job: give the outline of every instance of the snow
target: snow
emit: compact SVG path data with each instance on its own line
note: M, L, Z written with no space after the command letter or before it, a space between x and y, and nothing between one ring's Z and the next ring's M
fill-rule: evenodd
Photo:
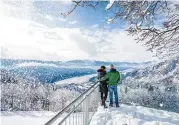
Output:
M91 74L93 75L87 75L79 77L75 77L63 80L59 81L54 84L59 85L64 85L74 83L80 83L80 84L84 83L89 82L89 79L96 76L96 74Z
M107 23L110 24L113 22L114 18L109 18L108 20L107 18Z
M55 112L45 111L27 111L29 112L25 111L11 112L2 111L0 117L1 115L1 125L41 125L45 123L52 117L55 115Z
M113 5L115 0L110 0L109 4L106 6L106 10L109 10L112 6Z
M27 111L29 112L23 111L13 112L9 112L3 111L5 112L1 112L1 119L0 125L44 125L46 123L53 117L57 114L57 112L43 111ZM82 112L77 112L79 113L75 113L71 114L65 123L65 125L72 125L74 123L78 123L78 125L82 125L83 117ZM68 114L63 114L59 119L55 121L53 125L57 125L62 119L62 118L66 116ZM88 114L91 116L92 116L92 113ZM74 119L72 118L78 118L76 119L72 120Z
M144 107L140 106L130 106L122 104L119 109L114 107L105 109L104 108L100 106L97 111L94 115L90 124L91 125L131 125L179 125L179 114L171 112L160 110L149 108Z
M54 67L59 67L57 65L53 64L42 63L30 62L29 63L25 62L24 63L16 64L15 68L16 66L16 68L21 67L35 66L41 66Z
M171 112L160 110L138 106L131 106L122 104L119 108L114 108L116 107L104 109L103 107L99 106L97 111L94 115L90 124L91 125L126 125L124 124L131 125L179 125L179 114ZM26 112L20 111L13 112L1 111L1 115L0 113L1 119L1 125L40 125L44 124L56 114L56 112L44 111L30 111ZM80 113L73 113L71 117L77 116L75 115L81 116ZM70 122L67 123L73 123L72 117ZM58 122L60 119L56 121Z

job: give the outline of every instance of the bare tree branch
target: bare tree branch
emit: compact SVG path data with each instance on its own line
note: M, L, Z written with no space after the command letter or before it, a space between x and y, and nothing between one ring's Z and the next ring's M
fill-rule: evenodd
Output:
M62 16L65 17L66 17L72 13L77 7L81 2L82 1L71 1L76 4L74 6L69 12L65 13L61 13Z

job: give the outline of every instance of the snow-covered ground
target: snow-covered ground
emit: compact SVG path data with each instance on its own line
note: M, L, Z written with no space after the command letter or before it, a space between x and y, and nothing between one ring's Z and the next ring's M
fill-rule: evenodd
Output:
M114 108L116 107L110 108L104 109L104 108L100 106L97 111L94 115L90 124L91 125L141 125L179 125L179 114L171 112L160 110L138 106L133 106L123 105L123 104L118 108ZM34 111L30 112L1 112L1 125L42 125L44 124L57 113L55 112L47 112L41 111L35 112L37 111ZM72 114L71 121L68 120L66 125L72 125L72 123L76 123L79 125L82 123L82 119L79 116L83 116L79 113L75 114ZM76 119L72 119L73 118L77 118L76 116L78 116L77 122L76 121Z
M91 75L87 75L79 77L75 77L63 80L59 81L54 84L59 85L65 85L73 83L79 84L79 83L83 84L84 83L89 82L90 78L97 76L95 75L97 74L93 74Z
M26 111L28 112L22 111L18 111L16 112L1 112L0 117L0 125L43 125L48 122L51 118L57 114L57 112L43 111ZM68 119L65 122L64 120L64 125L83 125L83 114L82 112L78 112L70 115ZM63 116L62 116L56 120L53 124L54 125L58 125L62 118L66 116L68 114L63 114ZM92 117L93 113L89 113L90 117Z
M90 125L179 125L179 114L156 109L148 108L140 106L135 106L121 105L120 108L114 108L116 107L110 108L104 109L104 108L100 106L98 109L98 110L93 117L92 121L91 121Z
M54 112L38 111L33 111L29 112L28 110L28 112L24 111L12 112L7 112L3 111L5 112L1 112L0 116L1 118L1 122L0 122L1 124L0 125L42 125L49 120L49 118L53 117L55 114Z

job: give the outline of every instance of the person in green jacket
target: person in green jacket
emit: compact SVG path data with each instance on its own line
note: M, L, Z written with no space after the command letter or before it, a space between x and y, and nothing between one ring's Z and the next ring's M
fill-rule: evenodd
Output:
M110 71L101 79L107 79L107 81L109 92L110 104L108 105L112 107L113 105L113 94L114 92L115 100L116 107L119 107L118 96L117 86L120 80L120 73L115 69L113 64L110 65Z

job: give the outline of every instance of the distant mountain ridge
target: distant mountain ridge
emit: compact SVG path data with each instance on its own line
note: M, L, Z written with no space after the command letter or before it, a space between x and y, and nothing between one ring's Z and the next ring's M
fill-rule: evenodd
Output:
M11 67L16 65L17 64L26 63L30 63L32 62L44 64L44 63L49 64L54 64L60 66L72 66L70 65L77 66L97 66L104 65L109 66L107 65L113 64L118 67L121 66L121 67L124 66L136 66L145 65L149 65L152 63L150 62L137 63L135 62L116 62L102 61L86 60L78 60L62 61L48 61L34 60L30 60L16 59L18 60L10 59L0 59L1 63L1 67Z
M0 58L1 62L0 68L3 69L7 70L12 73L11 74L28 79L38 79L40 82L45 83L53 83L62 80L78 76L82 76L91 74L95 74L97 69L102 65L109 66L111 63L115 65L116 68L120 71L126 70L130 69L131 70L148 65L150 65L150 62L139 63L119 62L111 62L99 61L85 60L81 60L61 61L51 61L31 60L21 60L5 59L1 59ZM107 66L107 70L109 70L108 68Z

